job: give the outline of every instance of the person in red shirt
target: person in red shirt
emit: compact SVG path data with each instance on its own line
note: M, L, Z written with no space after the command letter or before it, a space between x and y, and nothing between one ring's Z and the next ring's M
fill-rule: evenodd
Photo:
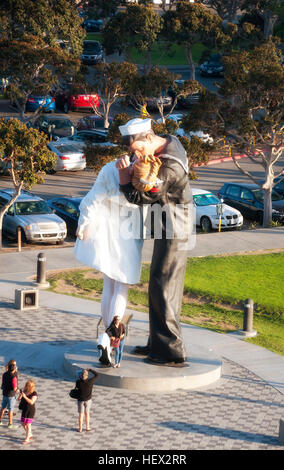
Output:
M16 397L18 389L17 365L15 360L10 360L6 367L6 371L2 377L2 385L1 387L3 392L2 407L0 413L0 425L3 425L2 420L4 414L6 409L8 410L8 414L9 420L8 428L13 428L13 412L16 402Z

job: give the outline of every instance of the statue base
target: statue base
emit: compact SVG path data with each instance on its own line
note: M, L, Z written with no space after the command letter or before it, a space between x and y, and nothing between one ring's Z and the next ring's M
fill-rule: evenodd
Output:
M187 362L183 364L183 367L173 367L170 365L162 365L152 364L145 361L146 356L140 356L133 353L133 349L137 344L141 344L141 337L131 335L126 338L126 343L124 347L123 356L120 368L115 368L102 365L99 360L99 352L96 341L79 343L65 352L64 357L64 368L73 378L77 380L79 371L85 368L94 368L100 375L95 384L104 386L134 390L140 392L170 392L178 389L191 390L210 385L221 378L222 360L211 351L207 349L195 346L188 353Z

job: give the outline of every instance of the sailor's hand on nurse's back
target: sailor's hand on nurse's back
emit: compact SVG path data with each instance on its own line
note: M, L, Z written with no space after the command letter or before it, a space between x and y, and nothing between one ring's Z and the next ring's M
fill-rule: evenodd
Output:
M123 155L123 156L119 158L116 162L116 166L118 170L122 170L128 168L130 165L130 159L129 155Z

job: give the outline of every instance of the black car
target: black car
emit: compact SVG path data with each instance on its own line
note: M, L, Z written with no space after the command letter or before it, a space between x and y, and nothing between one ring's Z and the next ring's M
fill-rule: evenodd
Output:
M84 41L83 42L83 52L81 55L81 60L83 64L88 65L96 64L100 63L104 61L104 54L103 49L100 43L101 42L90 40L86 40Z
M263 203L263 191L257 184L233 183L225 183L219 191L218 196L219 198L224 200L225 203L239 210L244 217L262 222L263 218L263 212L264 208ZM274 191L272 193L272 219L276 221L284 221L284 199Z
M103 20L101 20L85 19L82 25L86 32L100 32L103 28Z
M73 135L75 130L75 127L71 120L65 117L59 116L50 116L42 115L37 118L34 123L28 122L27 126L35 128L47 134L51 138L58 138L67 137Z
M223 76L224 68L221 61L221 55L219 54L213 54L207 61L200 65L200 73L202 76L211 77L221 77Z
M284 198L284 175L277 177L274 179L274 183L276 183L273 189L275 189L273 190ZM265 183L263 182L265 181L261 181L261 184Z
M199 101L199 93L197 92L195 93L184 96L179 96L177 100L176 108L190 108ZM175 89L171 87L168 92L168 95L172 97L173 101L176 97L177 93ZM179 80L175 80L175 85L179 88L182 86L185 80L181 79L177 79Z
M62 218L66 222L67 228L67 232L69 236L76 237L76 232L78 224L78 220L80 215L79 206L83 198L75 197L56 197L46 201L49 206L53 211L56 214Z

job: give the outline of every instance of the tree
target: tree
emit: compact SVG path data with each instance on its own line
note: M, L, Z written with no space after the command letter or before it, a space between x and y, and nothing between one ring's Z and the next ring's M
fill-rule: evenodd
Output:
M47 140L45 136L36 129L29 129L17 119L11 119L7 121L4 119L0 119L0 158L10 165L10 169L14 188L14 192L12 197L6 205L0 208L0 250L2 247L2 230L3 218L6 212L17 198L23 188L30 189L34 184L43 183L45 173L49 170L53 169L57 159L56 155L47 148Z
M133 78L128 85L128 93L136 109L140 111L141 107L150 98L155 101L156 106L161 117L163 123L165 123L166 118L172 113L177 103L178 98L181 96L186 96L197 92L201 89L201 85L197 81L191 80L186 80L179 88L175 82L175 80L181 76L171 73L165 68L160 68L156 66L151 69L148 73L143 75L137 74ZM171 107L165 113L163 98L171 88L174 96Z
M264 207L263 226L270 226L272 219L272 191L275 178L284 174L284 167L277 172L274 168L275 164L282 157L284 146L283 132L284 96L284 66L281 62L281 55L276 44L270 41L248 51L234 52L224 59L225 67L224 81L220 89L221 98L208 92L204 93L203 97L190 115L185 118L183 125L185 129L192 129L204 125L209 132L216 138L216 142L224 142L224 135L227 139L228 144L232 149L232 156L235 164L240 171L247 176L263 190L264 200ZM244 169L235 156L235 151L245 154L251 161L260 165L264 173L264 183L260 184L256 178L248 171Z
M149 71L151 67L151 51L154 44L155 43L162 28L163 21L161 17L154 11L153 7L148 7L136 5L127 5L126 10L119 13L109 20L103 31L103 46L108 54L112 54L116 52L120 54L125 54L127 61L130 62L130 56L131 50L134 46L141 54L145 53L146 57L144 66L145 72Z
M107 18L112 17L117 11L118 6L121 4L121 0L107 0L109 1L101 0L83 0L78 4L83 8L86 12L87 10L88 18L92 19Z
M209 7L216 11L216 13L224 20L228 20L226 21L233 22L236 18L236 16L238 11L242 6L245 0L204 0L200 2L198 2Z
M231 41L229 33L225 34L222 28L222 19L217 15L212 13L202 5L183 2L179 2L176 7L176 11L172 11L168 10L163 16L164 24L162 35L169 41L184 45L186 57L191 71L191 78L195 80L195 66L192 55L192 51L193 45L200 42L210 47L211 49L219 45L223 45Z
M0 0L0 68L3 75L10 78L9 97L16 105L22 119L24 119L24 112L27 96L32 93L48 94L61 77L66 75L71 70L76 70L80 65L79 57L82 50L82 42L86 33L81 26L82 20L78 14L75 1L71 0L37 0ZM59 40L64 40L65 48L60 47Z
M253 12L257 12L260 15L264 22L264 36L266 40L273 35L273 30L276 23L279 17L279 14L281 10L281 5L283 8L283 4L282 0L245 0L243 5L242 10Z
M104 118L105 125L106 129L109 125L108 119L111 106L119 99L125 96L128 85L137 73L137 66L127 62L117 63L118 62L102 63L95 66L94 85L100 97L100 109L94 107L94 112L98 115Z
M0 0L0 37L9 40L16 39L20 40L23 36L36 36L44 40L47 45L53 46L58 39L67 41L70 47L69 52L77 56L81 53L83 40L85 35L85 30L81 27L83 19L79 17L76 0Z
M43 40L34 36L25 36L19 40L15 39L9 40L0 40L0 67L3 74L9 78L9 85L7 88L7 94L16 107L22 120L26 120L25 111L25 106L29 95L33 93L38 94L47 95L53 86L57 83L60 76L65 76L66 71L79 65L77 60L72 58L68 58L65 52L58 46L47 46ZM35 115L39 113L41 108L36 111Z

